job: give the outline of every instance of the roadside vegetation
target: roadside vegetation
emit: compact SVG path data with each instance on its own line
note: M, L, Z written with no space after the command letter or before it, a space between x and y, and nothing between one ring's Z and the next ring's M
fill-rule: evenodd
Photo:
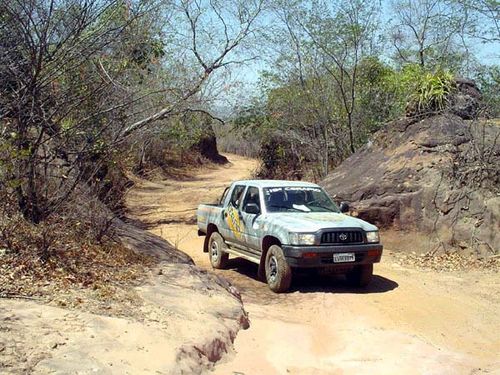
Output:
M115 233L115 220L123 215L123 198L131 183L127 176L130 172L145 175L168 173L171 168L207 161L213 156L210 148L215 141L212 124L218 120L206 110L218 91L228 68L247 58L240 52L251 36L263 7L261 1L196 2L88 0L12 1L0 0L0 265L2 277L0 296L44 293L46 284L111 288L114 280L135 279L152 260L133 253L122 246Z
M250 148L262 159L263 164L259 175L263 177L322 179L345 159L365 144L373 133L390 122L403 116L426 116L444 111L451 106L461 78L473 79L482 94L482 105L470 118L483 117L494 118L500 115L498 88L500 84L497 46L500 40L498 29L499 4L495 1L481 1L477 2L436 0L374 2L361 0L344 2L275 1L271 11L275 21L266 33L268 62L261 72L258 90L252 101L241 107L231 124L234 133L244 140L241 148L248 154L247 140L258 146ZM237 151L237 147L232 140L227 140L227 149ZM490 51L488 57L484 57L484 50Z

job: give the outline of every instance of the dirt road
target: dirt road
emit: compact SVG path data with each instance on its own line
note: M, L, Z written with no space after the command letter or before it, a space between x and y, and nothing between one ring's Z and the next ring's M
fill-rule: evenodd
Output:
M390 254L398 249L386 249L382 263L376 266L374 280L368 289L362 291L347 287L341 279L295 277L291 293L276 295L256 278L257 266L240 259L231 260L229 270L215 271L228 279L240 289L252 326L246 331L240 331L235 342L235 353L222 360L213 372L223 374L413 374L459 374L500 373L500 278L498 273L482 271L452 272L442 273L398 265ZM190 255L200 267L211 269L207 254L202 253L202 241L192 220L197 203L214 201L230 181L248 177L256 167L256 161L233 155L227 155L232 164L228 166L202 170L182 181L146 182L132 192L129 200L135 216L150 224L153 232L162 236Z

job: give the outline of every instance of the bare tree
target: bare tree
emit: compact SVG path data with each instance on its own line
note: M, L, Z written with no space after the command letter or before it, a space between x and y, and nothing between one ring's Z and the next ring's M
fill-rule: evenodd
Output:
M416 63L423 67L432 67L438 65L448 65L459 50L464 40L460 36L467 22L466 14L461 13L458 7L452 2L444 0L395 0L390 3L395 16L391 29L390 39L396 52L396 58L401 64Z
M487 43L498 43L500 40L500 5L498 1L494 0L453 0L449 2L458 6L461 12L468 21L464 26L464 33L469 36L480 40Z
M2 165L9 166L6 178L16 194L19 206L25 217L37 223L56 210L72 193L79 184L102 186L110 166L111 156L116 154L124 140L147 128L165 126L169 117L192 109L200 110L199 93L216 71L241 61L231 57L253 31L254 24L262 9L261 1L241 2L191 1L167 2L160 1L129 3L118 1L89 0L84 2L69 0L49 0L12 1L0 0L0 79L1 83L0 122L2 133ZM207 48L199 35L223 35L224 43L216 48Z
M350 153L355 151L357 142L356 126L354 116L357 106L357 94L358 66L360 61L371 53L373 48L378 9L372 2L362 0L346 2L316 2L312 3L300 2L292 8L287 4L278 3L276 10L284 27L286 36L294 54L281 52L280 61L292 61L288 83L293 86L294 77L298 77L299 86L311 105L307 108L313 112L312 116L313 120L303 123L313 127L315 142L321 141L321 149L323 153L323 173L328 173L328 165L330 158L330 148L332 144L337 155L341 160L345 155L343 143L344 133L341 129L345 128L347 135L347 147Z

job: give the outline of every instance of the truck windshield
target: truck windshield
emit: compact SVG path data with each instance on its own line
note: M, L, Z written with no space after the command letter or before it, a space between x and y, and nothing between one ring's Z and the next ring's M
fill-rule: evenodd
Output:
M263 190L266 207L268 212L295 212L299 213L310 212L341 212L337 206L320 187L293 187L278 187L264 188Z

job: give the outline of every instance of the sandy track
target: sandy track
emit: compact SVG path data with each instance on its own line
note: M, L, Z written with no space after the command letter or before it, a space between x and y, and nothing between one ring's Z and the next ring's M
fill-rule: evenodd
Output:
M256 279L257 267L240 259L231 260L229 270L214 271L230 280L240 290L251 321L250 329L239 333L235 343L235 354L225 358L215 368L215 373L226 374L240 373L249 374L365 374L457 374L500 373L500 278L498 273L479 271L441 273L400 266L393 261L390 249L385 252L382 263L376 266L374 281L367 290L361 291L347 287L342 279L295 277L291 293L276 295ZM201 170L183 181L146 182L132 192L131 200L134 215L150 224L153 232L162 236L191 256L201 268L211 269L207 255L202 252L202 238L197 237L197 227L191 224L197 203L215 201L230 181L247 177L257 166L255 161L234 155L227 155L232 164L228 166Z

